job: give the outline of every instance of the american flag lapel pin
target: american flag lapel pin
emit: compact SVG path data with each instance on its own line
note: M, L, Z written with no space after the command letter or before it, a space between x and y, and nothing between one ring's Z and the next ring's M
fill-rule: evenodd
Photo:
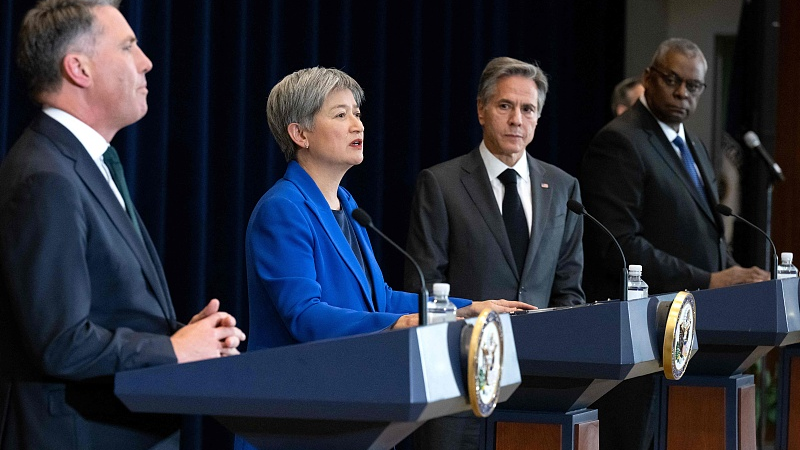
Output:
M547 183L541 183L541 188L546 189L550 188L549 187L549 184Z

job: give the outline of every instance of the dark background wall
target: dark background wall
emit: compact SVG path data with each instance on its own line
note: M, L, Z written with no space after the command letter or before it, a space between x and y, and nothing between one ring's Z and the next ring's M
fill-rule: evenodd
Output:
M268 130L264 111L269 89L284 76L296 70L316 65L343 69L364 87L365 161L346 175L343 183L386 233L404 246L408 222L408 211L418 171L471 150L480 142L481 131L476 118L476 87L481 70L492 57L509 56L537 63L550 75L551 87L530 153L575 174L582 152L595 132L611 117L608 104L611 88L623 77L625 1L565 2L561 0L372 1L320 0L265 1L261 0L123 0L121 8L155 67L148 75L150 111L140 122L120 132L112 142L121 154L132 196L162 258L178 317L186 321L211 298L220 297L224 309L236 315L243 330L248 330L247 301L243 246L247 220L256 201L284 172L286 164ZM24 13L35 3L31 0L3 0L0 4L0 159L4 156L38 108L26 99L25 88L15 69L16 34ZM185 448L227 448L232 436L210 419L188 418L184 440ZM401 287L403 258L373 235L375 251L390 286Z
M722 52L711 44L754 21L762 31L737 50L751 56L745 64L759 81L745 81L738 87L747 94L741 126L755 129L767 146L775 143L776 50L778 28L782 33L782 92L794 95L783 99L777 138L782 153L776 155L789 180L776 189L777 213L773 223L780 251L792 250L798 223L792 219L792 198L796 198L796 101L797 64L787 64L797 52L797 36L778 26L773 13L780 3L789 22L799 16L793 0L666 0L566 2L562 0L362 1L338 0L124 0L121 8L155 67L148 76L150 111L143 120L119 133L112 144L120 151L134 200L161 254L178 316L185 321L213 296L222 299L223 308L235 314L246 331L248 324L243 248L247 220L256 201L282 175L286 164L268 130L264 110L270 88L289 72L315 65L340 68L360 82L367 94L362 110L366 129L365 162L348 173L343 182L380 227L403 246L408 224L408 209L418 171L471 150L481 141L475 102L477 80L484 65L494 56L509 56L537 63L550 75L551 88L530 153L575 175L584 149L596 131L611 118L608 102L612 87L625 76L640 74L658 42L675 34L699 43L712 64ZM34 0L3 0L0 4L0 160L38 108L25 98L25 87L15 71L14 54L19 23ZM704 98L694 122L707 136L717 135L724 119L743 112L728 111L727 92L717 89ZM184 433L186 448L225 448L231 437L211 420L190 419L190 433ZM401 286L403 258L373 235L373 244L389 285ZM751 221L766 224L765 186L757 181L742 210ZM749 154L742 176L763 180L764 171ZM755 235L739 247L764 244ZM754 264L762 260L763 250L755 249ZM740 24L738 15L728 13L743 6Z
M606 0L576 4L555 0L531 1L298 1L124 0L121 8L155 67L148 75L150 112L139 123L120 132L112 142L121 153L134 200L162 256L178 314L186 320L211 297L216 297L247 326L247 305L243 250L244 234L251 209L263 193L282 175L286 165L268 130L264 110L270 88L289 72L315 65L341 68L364 86L365 163L350 170L343 183L386 233L402 244L405 240L409 206L417 173L424 168L470 151L481 141L475 103L477 80L484 65L494 56L510 56L539 63L550 76L551 88L530 153L575 174L583 150L593 135L609 118L609 95L613 85L623 77L624 1ZM19 23L32 0L4 0L0 18L0 158L7 152L36 109L27 99L13 60ZM400 288L403 259L374 236L373 243L390 285Z

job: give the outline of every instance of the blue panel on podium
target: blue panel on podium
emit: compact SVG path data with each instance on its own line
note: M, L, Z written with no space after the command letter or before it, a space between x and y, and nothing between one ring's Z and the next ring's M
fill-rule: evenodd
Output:
M262 448L390 448L426 420L470 409L461 367L461 332L465 322L456 322L254 351L238 356L178 365L161 366L120 373L116 376L115 393L133 411L217 416L222 423ZM510 318L502 314L505 354L501 382L500 401L506 400L521 382Z
M512 317L520 368L523 376L523 384L510 401L503 404L502 409L565 412L585 408L625 379L663 371L661 355L663 344L663 329L659 330L658 305L667 305L675 298L674 294L622 302L614 300L570 307L544 309Z

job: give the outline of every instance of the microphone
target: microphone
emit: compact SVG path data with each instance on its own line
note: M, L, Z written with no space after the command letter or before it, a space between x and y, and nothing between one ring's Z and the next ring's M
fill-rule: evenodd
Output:
M428 324L427 309L427 303L428 293L424 276L420 267L416 261L408 253L376 227L375 227L369 214L361 208L357 208L352 213L353 219L362 226L370 228L376 232L381 237L388 242L403 254L414 266L418 272L421 284L421 288L419 294L418 309L420 326Z
M621 282L621 295L620 297L621 301L627 301L627 286L628 272L626 259L623 251L618 241L612 233L597 219L587 212L583 204L573 199L567 201L567 206L569 210L578 215L589 217L596 224L609 236L616 245L622 258L623 264Z
M770 173L774 181L775 180L784 181L785 177L782 170L762 145L760 140L756 133L752 131L748 131L744 134L743 139L747 147L757 152L770 169Z
M764 236L765 236L771 245L773 250L773 261L771 269L771 279L777 279L777 272L778 258L776 248L771 238L759 227L740 216L732 212L731 208L723 204L717 204L715 208L717 212L718 212L724 216L731 216L745 223L756 230Z

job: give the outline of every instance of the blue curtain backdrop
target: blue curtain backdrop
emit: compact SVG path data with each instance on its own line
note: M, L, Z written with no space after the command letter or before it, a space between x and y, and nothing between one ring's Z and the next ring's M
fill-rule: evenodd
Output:
M155 67L148 75L150 111L140 122L120 132L112 142L121 154L133 199L162 256L179 319L187 320L212 297L220 298L225 309L235 314L246 331L248 323L243 245L247 221L256 201L284 172L286 163L268 131L264 110L270 88L285 75L298 69L317 65L342 69L355 78L367 92L362 110L365 130L365 163L351 169L342 182L385 232L403 246L406 237L409 208L417 173L422 169L470 151L480 142L481 130L476 118L476 87L481 70L491 57L508 56L539 63L550 76L551 88L530 153L575 175L582 153L595 132L610 119L609 100L612 87L623 77L625 0L566 2L562 0L325 1L205 0L124 0L121 8ZM0 10L0 159L4 156L37 109L26 97L13 60L19 23L33 0L3 0ZM372 243L390 286L401 288L403 258L375 235ZM217 448L230 437L206 420L204 448ZM186 436L188 448L201 448L199 430Z

